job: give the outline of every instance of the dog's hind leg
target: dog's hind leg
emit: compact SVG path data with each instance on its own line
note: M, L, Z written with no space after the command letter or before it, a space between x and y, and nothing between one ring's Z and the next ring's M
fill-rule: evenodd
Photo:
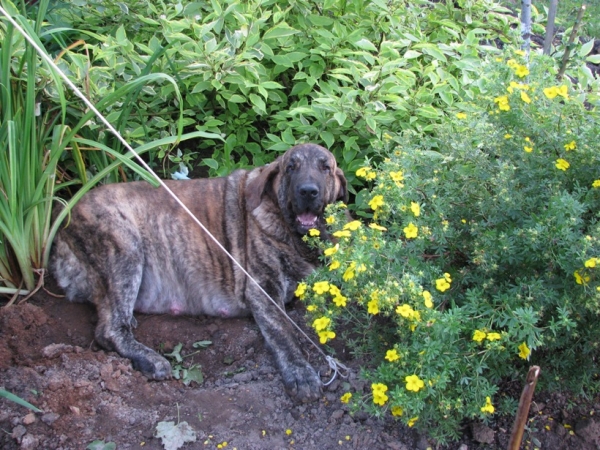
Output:
M98 322L95 334L96 341L104 348L115 351L122 356L131 360L133 367L141 372L150 379L161 380L171 377L171 367L168 361L157 353L136 340L133 334L133 329L135 325L133 314L134 307L141 283L143 272L143 264L142 257L137 255L125 255L120 254L118 262L112 261L111 267L113 268L111 276L107 281L108 285L103 297L95 301L98 313Z

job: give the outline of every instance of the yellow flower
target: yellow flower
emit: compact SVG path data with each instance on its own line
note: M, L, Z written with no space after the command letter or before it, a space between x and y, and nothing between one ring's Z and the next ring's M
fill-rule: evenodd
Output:
M294 293L296 297L300 298L301 299L304 297L307 289L307 284L302 282L298 284L297 288Z
M346 270L343 275L343 279L344 281L348 281L353 278L355 277L356 262L352 262L348 268Z
M359 168L356 172L356 176L361 177L359 178L364 178L368 181L372 180L376 178L376 172L375 172L369 167L361 167L363 168Z
M339 244L337 244L333 247L331 247L324 250L324 255L327 256L331 256L335 254L339 249Z
M557 94L561 96L566 99L568 99L568 89L567 85L562 85L558 87L557 88Z
M336 221L335 217L333 216L328 216L325 220L328 225L331 225L335 223Z
M498 104L498 108L502 111L509 111L510 109L509 101L508 100L508 96L504 95L504 96L495 97L494 102Z
M419 204L415 202L411 202L411 204L410 208L414 215L417 217L420 215L420 206Z
M531 153L533 151L533 147L529 146L524 146L524 151L528 153Z
M568 151L575 150L576 148L576 141L572 141L564 145L565 150Z
M556 160L556 168L560 170L565 171L570 167L570 164L565 160L561 158L560 158Z
M527 54L522 50L515 50L515 55L516 53L518 55L523 57Z
M320 344L324 344L329 340L334 339L336 336L335 332L327 330L326 330L318 332L318 333L320 340Z
M340 398L341 403L348 404L350 400L352 397L352 393L348 392L344 394L340 397Z
M368 311L366 311L370 314L375 315L379 313L378 302L375 298L367 303Z
M414 417L409 420L407 424L409 427L413 427L416 422L417 422L418 418L418 416L416 417Z
M403 230L405 235L407 239L414 238L418 237L418 227L413 224L414 223L409 223L409 225L405 227L404 228Z
M385 393L388 389L387 385L380 383L372 383L373 402L376 404L382 406L388 401L388 397Z
M489 341L494 341L502 339L500 333L494 332L489 332L486 337Z
M529 104L531 103L531 100L527 93L523 91L521 91L520 94L521 100L526 103Z
M375 223L370 223L368 227L379 231L387 231L387 228L386 228Z
M317 309L316 305L308 305L306 309L308 310L306 311L312 312L316 310Z
M486 333L480 330L475 330L474 334L473 335L473 341L479 342L483 341L486 337Z
M316 229L309 229L308 234L310 235L308 236L316 237L320 236L320 231Z
M515 68L519 65L518 64L514 59L511 59L507 61L507 66L514 69Z
M389 174L392 179L397 186L399 187L403 187L403 185L401 182L404 180L403 173L404 172L400 171L395 172L391 171Z
M347 303L347 299L345 296L341 295L336 295L332 300L335 305L339 307L345 307Z
M436 285L436 289L440 291L440 292L444 292L450 288L450 282L444 278L440 278L435 281Z
M495 409L491 402L491 398L488 396L487 395L485 404L482 408L481 406L481 411L485 413L493 414L495 410Z
M595 180L592 184L592 187L595 188L600 188L600 179L597 179L599 180Z
M398 417L403 415L403 410L402 408L398 406L395 406L391 408L391 412L393 416Z
M589 268L593 268L597 266L596 265L600 260L599 258L596 258L594 257L589 259L584 263L585 267Z
M341 265L339 261L335 260L334 260L330 263L329 267L329 271L332 271L338 269Z
M526 76L530 73L527 67L523 65L519 65L515 67L515 75L516 75L521 78L525 77Z
M312 325L314 327L317 332L325 330L329 325L331 323L331 319L327 317L320 317L322 318L315 319Z
M462 112L460 112L456 114L456 117L459 119L465 119L467 118L467 114Z
M585 285L590 281L590 277L589 276L584 274L583 276L578 272L580 271L575 271L574 274L575 279L576 283L582 285L582 284Z
M340 230L333 233L333 236L339 238L345 237L347 238L351 237L351 235L350 231L346 230Z
M355 231L361 227L361 222L357 220L354 220L344 225L343 229L346 230Z
M291 429L287 429L285 432L288 436L292 434L292 430Z
M397 352L396 349L390 349L392 350L388 350L386 353L385 359L391 362L398 360L400 357Z
M508 139L512 138L512 135L507 133L507 134L504 135L504 139Z
M545 96L549 99L553 99L554 98L558 95L558 91L557 87L553 86L551 87L542 89Z
M524 341L518 348L519 350L519 357L523 359L528 359L529 355L530 355L531 351L528 347Z
M402 316L403 317L408 318L412 317L414 312L413 308L409 305L408 304L404 304L399 306L396 308L396 313Z
M422 389L425 385L424 381L420 379L417 375L410 375L406 377L405 376L406 388L406 389L410 391L417 392Z
M426 291L423 291L422 295L424 299L424 303L426 307L430 309L433 308L434 304L433 306L432 296L430 292L425 290Z
M321 295L329 291L330 289L329 283L326 281L322 281L314 283L313 288L312 286L313 291L319 295Z
M369 207L373 210L375 211L385 204L384 200L382 195L377 195L373 197L369 203Z

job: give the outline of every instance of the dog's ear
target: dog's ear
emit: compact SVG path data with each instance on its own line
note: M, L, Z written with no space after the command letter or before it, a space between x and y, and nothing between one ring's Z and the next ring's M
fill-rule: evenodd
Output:
M246 184L245 193L247 209L251 211L257 208L261 203L263 195L273 189L273 180L279 172L279 161L277 160L259 169L260 173L257 175Z
M342 170L338 167L335 172L335 176L336 176L339 184L337 193L336 194L336 201L342 201L347 204L349 199L349 194L347 188L347 181Z

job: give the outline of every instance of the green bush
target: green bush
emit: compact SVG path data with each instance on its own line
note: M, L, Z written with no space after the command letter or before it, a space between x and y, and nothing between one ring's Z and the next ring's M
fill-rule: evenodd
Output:
M597 356L600 331L596 325L600 308L600 151L598 144L600 123L597 111L588 107L585 92L576 92L568 82L556 83L553 61L533 56L528 70L520 51L483 61L480 76L482 93L428 137L412 132L384 134L377 151L383 163L366 165L356 175L373 184L363 215L369 220L345 223L339 209L331 211L328 220L338 241L334 246L308 239L323 248L325 266L300 286L296 294L306 302L309 321L324 344L340 332L349 348L366 361L363 376L372 383L368 392L348 392L341 399L377 415L390 414L444 442L458 437L461 421L466 418L489 420L495 412L514 414L517 400L500 392L500 384L518 379L520 386L530 362L542 366L542 387L592 393L598 390Z
M461 1L458 8L451 2L401 2L330 0L320 2L271 0L217 0L190 3L134 1L125 6L122 2L91 0L71 0L53 12L53 23L72 28L63 34L64 45L80 39L86 44L74 46L62 57L65 70L86 78L92 98L100 98L125 82L146 72L168 72L177 78L184 100L184 123L214 138L201 141L195 149L182 152L200 154L213 175L229 173L233 167L263 164L296 143L311 141L330 147L351 177L365 156L372 156L371 141L380 139L386 129L432 131L444 115L444 109L464 97L473 98L478 81L474 75L479 63L478 53L486 47L481 41L489 42L499 37L509 41L514 19L506 14L507 10L489 1ZM124 135L132 141L173 131L171 121L176 105L171 97L172 86L144 89L136 99L135 114L121 124ZM165 150L152 155L157 165L169 152ZM90 69L84 71L88 54ZM222 135L224 143L213 137Z

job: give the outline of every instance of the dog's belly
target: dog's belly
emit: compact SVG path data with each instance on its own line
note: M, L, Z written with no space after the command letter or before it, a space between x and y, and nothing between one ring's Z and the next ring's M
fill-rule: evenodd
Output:
M141 286L135 303L134 310L141 313L156 314L189 315L195 316L200 315L207 315L221 317L237 317L247 316L251 313L242 300L236 299L233 292L229 292L213 280L203 280L199 273L196 280L185 282L167 273L163 270L160 276L156 276L152 271L147 270L144 274Z

